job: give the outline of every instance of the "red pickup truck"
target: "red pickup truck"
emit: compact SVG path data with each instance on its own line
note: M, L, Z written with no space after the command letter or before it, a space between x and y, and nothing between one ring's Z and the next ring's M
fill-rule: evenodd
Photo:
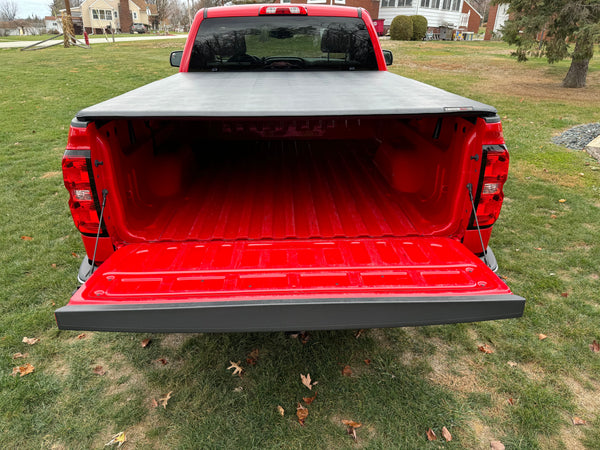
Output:
M499 118L493 107L387 72L392 53L382 51L370 16L361 8L313 5L270 4L202 9L196 16L183 52L173 52L171 59L179 73L80 111L72 123L62 165L71 211L87 253L78 275L82 284L66 305L55 312L60 329L169 332L206 332L391 327L465 322L516 317L523 313L524 299L515 295L494 272L497 263L487 244L502 204L509 159Z

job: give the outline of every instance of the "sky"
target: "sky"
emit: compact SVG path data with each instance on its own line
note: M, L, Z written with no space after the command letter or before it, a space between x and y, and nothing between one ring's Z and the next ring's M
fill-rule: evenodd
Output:
M50 14L50 9L48 5L52 2L48 0L15 0L18 6L17 15L18 18L25 18L31 15L36 15L43 18L45 16Z

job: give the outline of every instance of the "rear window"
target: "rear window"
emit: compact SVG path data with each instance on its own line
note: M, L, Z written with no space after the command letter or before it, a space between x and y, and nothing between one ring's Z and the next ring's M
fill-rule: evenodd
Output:
M278 16L211 18L202 21L193 48L189 67L189 71L274 70L377 70L377 63L372 43L363 19L355 18L292 16Z

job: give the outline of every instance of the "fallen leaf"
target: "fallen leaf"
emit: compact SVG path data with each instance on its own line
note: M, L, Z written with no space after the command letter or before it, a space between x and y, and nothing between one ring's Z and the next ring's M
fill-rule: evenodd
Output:
M365 330L363 329L359 329L355 334L355 338L357 339L361 337Z
M523 103L524 102L524 98L523 96L520 100L520 103Z
M494 450L505 450L505 446L499 441L491 441L490 444L490 448Z
M79 255L77 253L73 252L71 254L73 258L79 258Z
M163 358L160 358L155 361L159 363L163 365L169 364L168 363L167 359Z
M84 333L80 334L77 336L77 339L82 339L86 337L86 334Z
M152 398L151 401L151 405L153 408L157 408L158 406L158 401L157 403L156 399Z
M342 423L345 425L355 428L360 428L362 425L362 423L354 422L356 421L346 420L342 420Z
M94 374L102 376L106 374L106 372L103 368L102 366L98 365L93 369L93 372Z
M515 367L519 364L513 361L508 361L507 364L512 367Z
M278 413L283 417L285 415L285 411L284 408L279 405L278 404L277 409Z
M52 268L56 268L58 266L54 263L52 264L51 265Z
M14 354L13 353L12 359L17 359L26 358L30 355L27 353L24 354L19 352Z
M433 430L430 428L429 428L426 434L427 434L427 438L429 441L433 441L437 440L437 437Z
M551 217L551 219L556 219L557 217L557 215L553 214L549 217Z
M14 376L18 373L22 377L33 372L35 370L33 366L28 363L23 366L15 367L14 367L12 371L12 376Z
M572 418L573 425L586 425L586 421L576 416Z
M303 427L304 425L306 417L307 419L308 413L308 409L303 406L299 403L298 404L297 411L297 415L299 422Z
M564 199L559 199L558 202L560 203L564 203L568 200Z
M146 348L151 343L151 339L149 338L142 340L140 345L141 345L142 348Z
M165 410L166 408L166 407L170 398L171 398L172 391L170 391L164 396L160 398L159 398L158 402Z
M452 436L448 429L444 426L441 433L444 439L449 442L450 441L452 441Z
M365 364L369 365L371 364L371 360L370 359L366 359L364 360Z
M356 430L354 427L348 427L347 432L353 439L355 441L357 441L357 437Z
M347 365L343 367L342 371L342 375L344 376L351 377L353 373L353 372L350 366L348 365Z
M537 249L535 250L542 251L542 248L540 247L538 247L534 249Z
M494 353L494 350L487 344L482 345L478 346L479 351L480 351L486 354L490 354Z
M243 387L241 386L239 386L233 389L233 391L237 393L241 392L243 391Z
M510 405L514 405L515 403L514 399L512 398L510 398L507 400Z
M568 292L563 292L562 294L561 292L561 297L567 298L569 296Z
M33 338L23 337L22 342L27 344L29 345L33 345L39 342L41 340L38 338Z
M595 340L593 340L592 344L589 345L590 350L595 353L596 353L600 352L600 344Z
M259 351L258 349L254 349L248 356L246 360L246 362L250 365L254 365L257 363Z
M242 375L243 369L239 366L240 362L234 363L235 362L231 361L230 362L231 365L226 369L234 369L232 373L232 376L237 374L238 375L241 377Z
M311 335L307 332L304 331L300 333L300 341L303 343L301 344L305 344L311 339Z
M305 376L302 374L300 374L301 380L303 385L305 385L308 389L312 390L312 387L318 383L316 382L312 382L311 379L310 374L308 374Z
M27 236L21 236L21 239L25 241L29 241L33 240L33 237Z
M309 405L316 399L317 395L317 392L314 393L316 394L312 397L303 397L303 401L307 404L305 405Z
M107 446L117 444L117 447L121 447L126 440L126 437L124 432L122 431L113 436L111 440L107 443L104 445Z
M539 340L545 340L548 336L544 334L540 333L538 336Z

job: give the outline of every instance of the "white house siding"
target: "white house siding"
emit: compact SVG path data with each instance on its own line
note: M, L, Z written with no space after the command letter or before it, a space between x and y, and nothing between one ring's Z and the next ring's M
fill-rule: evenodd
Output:
M390 25L393 18L399 15L421 15L427 18L429 28L436 28L442 26L448 26L451 28L456 28L460 25L463 0L458 0L456 4L458 7L458 11L443 9L444 4L444 0L440 0L438 9L430 6L438 2L434 0L429 1L430 7L421 6L421 0L412 0L412 6L408 7L396 7L384 6L387 0L382 0L379 12L379 19L385 19L385 25ZM392 4L396 5L403 0L389 0L388 4Z
M501 34L501 29L509 18L508 9L509 5L504 3L503 4L499 4L495 20L493 31L494 33Z

